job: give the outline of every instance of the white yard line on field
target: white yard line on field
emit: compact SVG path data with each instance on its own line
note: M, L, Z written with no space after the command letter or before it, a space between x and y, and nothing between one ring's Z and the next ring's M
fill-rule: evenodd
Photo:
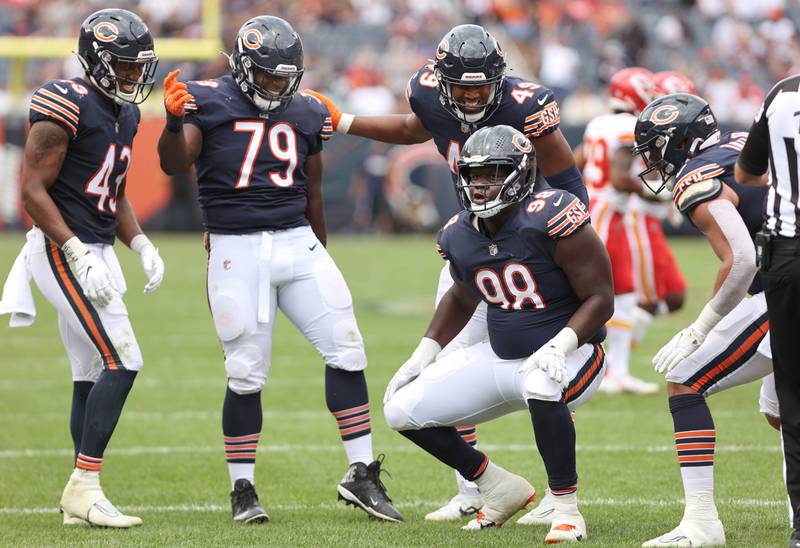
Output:
M222 453L222 444L218 445L174 446L139 446L123 448L111 448L106 451L106 455L126 456L197 453ZM576 452L607 453L635 452L658 453L674 453L674 445L644 446L629 444L618 445L577 445ZM308 452L313 453L336 452L343 450L341 444L279 444L273 445L265 444L256 450L262 453ZM74 454L71 449L13 449L0 451L0 459L48 457L68 457ZM738 445L733 444L716 446L716 453L780 453L780 445ZM488 452L537 452L535 445L501 444L481 444L480 448ZM386 452L404 453L419 452L419 448L409 445L381 447Z
M119 506L121 510L129 513L164 512L186 513L197 512L230 512L230 506L211 503L200 504L148 505ZM654 499L636 498L628 499L590 498L579 501L581 505L614 507L627 506L671 507L683 505L683 499ZM786 502L781 500L761 499L743 499L735 498L716 500L717 505L748 508L765 507L785 507ZM332 510L344 510L348 508L343 504L324 503L314 504L270 504L266 505L268 510L287 511ZM55 507L17 508L9 507L0 507L0 515L22 515L57 514L59 510ZM443 504L445 500L417 500L406 502L400 502L395 505L400 508L433 507Z

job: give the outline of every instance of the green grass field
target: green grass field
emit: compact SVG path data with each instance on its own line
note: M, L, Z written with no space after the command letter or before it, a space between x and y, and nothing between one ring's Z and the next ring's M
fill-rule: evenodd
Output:
M384 425L379 404L387 381L416 345L430 317L440 263L431 238L334 238L329 247L351 287L370 362L367 374L373 405L374 450L387 454L385 483L407 519L403 525L378 523L336 501L335 487L347 467L334 421L324 403L323 364L311 347L283 317L277 322L271 371L263 397L265 417L257 469L257 487L272 522L261 526L234 526L230 520L228 477L222 448L220 410L226 384L221 354L207 308L204 289L205 255L199 236L153 236L168 266L164 285L153 295L142 294L145 279L134 253L118 248L129 286L126 301L146 361L106 455L103 482L106 493L119 507L144 518L144 527L123 531L61 527L56 505L71 468L71 441L68 430L71 389L69 366L57 332L54 311L36 293L39 316L33 328L10 330L3 316L0 333L0 546L179 546L458 546L462 545L511 546L541 544L547 528L515 525L476 533L461 532L456 524L430 524L422 516L454 494L453 473ZM634 546L675 526L682 515L682 490L672 442L672 425L664 392L650 397L609 397L600 393L577 413L579 493L592 547ZM784 546L789 534L778 437L757 411L758 383L719 394L710 400L718 433L716 494L730 547ZM646 379L656 379L649 358L672 334L692 320L707 299L717 261L702 241L675 241L675 248L689 284L688 307L679 314L659 320L633 356L632 371ZM519 413L479 427L479 443L496 462L528 477L541 493L547 482L527 414ZM4 277L23 241L22 234L0 237L0 276Z

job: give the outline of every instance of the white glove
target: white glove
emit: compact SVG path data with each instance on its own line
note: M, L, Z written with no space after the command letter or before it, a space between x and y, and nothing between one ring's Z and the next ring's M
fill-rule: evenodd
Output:
M577 349L578 341L576 333L570 327L565 327L549 341L523 362L517 371L525 373L529 373L534 370L539 369L545 372L552 381L564 387L568 385L569 381L566 366L566 358L567 354Z
M110 272L105 263L92 253L88 249L77 237L73 236L63 244L62 249L81 286L86 297L96 306L102 308L108 305L115 293L119 293L111 276Z
M719 321L723 317L718 314L707 304L695 322L675 335L670 341L657 352L653 359L655 370L660 373L667 373L698 349L704 341L707 335Z
M435 340L424 336L410 358L399 368L390 381L385 392L383 401L385 405L393 396L397 391L415 379L421 374L422 370L433 362L442 348Z
M161 285L164 275L165 265L158 253L158 250L144 234L139 234L130 241L130 248L139 254L143 269L148 278L148 282L144 289L144 293L150 293L156 290Z

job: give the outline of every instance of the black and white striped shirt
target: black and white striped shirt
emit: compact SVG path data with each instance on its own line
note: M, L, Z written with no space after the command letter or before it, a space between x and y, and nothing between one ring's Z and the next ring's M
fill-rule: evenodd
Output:
M754 174L764 174L769 167L770 189L764 207L765 229L772 234L791 238L800 237L800 208L798 204L800 193L798 154L800 150L800 75L795 75L776 84L767 96L751 128L748 139L740 155L738 162L745 171Z

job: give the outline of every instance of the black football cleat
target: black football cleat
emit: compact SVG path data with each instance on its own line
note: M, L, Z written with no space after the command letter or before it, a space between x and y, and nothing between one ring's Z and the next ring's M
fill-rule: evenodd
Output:
M233 490L231 493L231 501L233 521L237 523L249 524L254 523L264 523L269 521L269 517L259 502L258 497L253 485L246 479L241 478L235 481Z
M338 499L363 510L375 519L392 522L404 522L403 517L393 504L391 499L387 496L385 487L380 479L381 466L385 455L379 455L378 459L367 465L359 462L351 465L338 487Z

